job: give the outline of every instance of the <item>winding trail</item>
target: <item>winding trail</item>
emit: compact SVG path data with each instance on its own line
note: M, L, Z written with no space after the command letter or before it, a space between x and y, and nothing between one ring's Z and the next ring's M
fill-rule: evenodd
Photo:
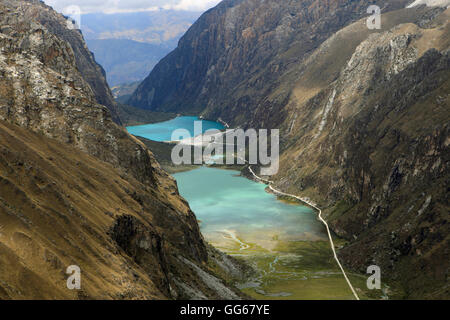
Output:
M216 121L222 123L228 130L230 128L229 124L220 118Z
M322 211L318 206L307 199L294 195L285 193L272 187L275 182L268 180L264 179L255 174L250 164L249 166L249 170L251 173L257 180L267 184L272 191L277 194L289 197L294 198L304 203L305 203L319 212L318 217L321 222L325 225L327 232L331 248L332 249L334 258L338 265L344 277L356 300L360 300L360 299L354 288L351 283L341 263L340 262L336 252L334 242L327 222L323 219L322 215ZM227 128L229 128L228 124L219 118L217 121L224 122ZM237 239L241 244L241 250L245 250L246 248L242 249L242 242L238 239ZM246 159L242 159L246 163L250 163ZM208 146L212 144L209 142Z
M322 215L322 211L317 205L306 199L295 195L285 193L276 189L272 187L273 182L262 178L256 175L250 165L249 170L256 179L264 183L268 184L269 188L275 193L283 196L287 196L298 200L305 203L319 212L318 216L320 221L325 225L330 243L332 251L333 251L334 258L338 265L342 273L356 300L361 300L352 285L345 271L338 258L328 223L323 219Z

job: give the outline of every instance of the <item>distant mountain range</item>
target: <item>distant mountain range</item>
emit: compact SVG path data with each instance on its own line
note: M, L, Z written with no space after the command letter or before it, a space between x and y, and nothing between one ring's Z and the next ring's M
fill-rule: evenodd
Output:
M87 14L82 16L81 21L81 27L84 36L87 40L100 39L128 39L140 42L150 43L159 45L171 43L176 46L177 41L201 14L201 12L162 10L157 11L109 14L97 13Z
M82 15L81 20L81 28L89 48L95 55L96 61L102 65L106 71L108 83L112 86L138 81L144 79L161 59L177 46L178 40L199 16L201 12L165 10L130 13L107 14L97 13Z
M87 40L88 47L94 53L96 61L102 65L106 72L108 83L112 86L139 81L146 77L156 64L166 55L170 52L171 48L166 45L158 45L123 39L104 39L100 40Z

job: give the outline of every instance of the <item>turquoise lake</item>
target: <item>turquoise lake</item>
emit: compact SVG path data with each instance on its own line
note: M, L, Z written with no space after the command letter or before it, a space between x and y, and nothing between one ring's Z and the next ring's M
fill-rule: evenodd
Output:
M279 201L276 196L265 191L266 185L249 180L239 175L239 171L225 170L205 167L191 171L175 174L181 195L187 200L199 220L202 232L208 241L216 242L225 234L237 237L244 242L258 243L261 247L269 248L273 239L288 241L326 240L326 235L323 226L316 218L316 214L308 207Z
M193 170L174 174L180 193L189 203L198 220L204 239L216 248L236 258L241 259L255 271L250 277L235 284L243 292L256 299L340 299L353 299L353 295L333 258L325 227L317 218L317 213L310 208L299 204L280 200L276 195L266 192L266 185L248 179L240 175L240 171L220 169L204 166ZM174 130L182 128L188 130L194 136L194 122L200 118L195 117L180 117L166 122L128 128L129 132L134 135L157 141L169 141ZM209 121L203 121L203 132L212 129L224 129L221 124ZM350 274L353 283L360 283L359 288L364 288L365 278L360 278Z
M133 135L145 138L150 140L162 142L165 141L172 141L172 132L178 129L185 129L190 132L192 137L194 136L194 121L202 121L202 134L211 129L216 129L221 130L225 127L220 123L212 121L202 120L195 116L183 116L167 121L158 123L127 127L128 132Z

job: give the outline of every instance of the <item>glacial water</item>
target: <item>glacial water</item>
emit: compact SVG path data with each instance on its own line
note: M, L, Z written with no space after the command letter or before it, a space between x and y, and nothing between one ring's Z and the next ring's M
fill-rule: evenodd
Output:
M202 121L202 133L203 133L211 129L216 129L221 130L225 127L220 123L212 121L201 120L197 117L193 116L183 116L167 121L158 123L127 127L128 132L133 135L145 138L150 140L162 142L165 141L171 141L173 132L178 129L185 129L189 131L192 137L194 135L194 121Z
M188 201L200 224L202 233L207 241L217 248L230 255L243 260L255 269L254 277L235 284L244 292L256 299L353 299L353 296L334 260L324 226L317 220L315 212L308 207L295 203L282 201L272 194L265 191L266 185L249 180L239 175L239 171L217 169L209 167L203 167L191 171L175 174L181 195ZM355 287L364 288L364 278L358 275L349 274ZM363 289L358 289L363 298Z
M323 226L316 218L315 213L309 208L304 206L288 204L278 200L276 196L265 191L266 185L254 182L239 175L238 171L202 167L195 170L176 174L175 177L178 183L181 195L187 199L191 207L201 222L201 229L206 238L213 240L225 233L233 233L247 241L257 242L264 246L269 246L273 239L284 240L311 240L326 239Z
M333 258L325 228L321 222L317 220L317 214L310 208L295 202L282 201L276 195L266 192L266 185L252 181L239 175L241 172L207 167L201 167L194 170L175 174L181 195L188 201L198 220L205 239L216 248L236 258L241 259L253 268L254 272L249 278L235 283L243 292L256 299L353 299L353 296L342 274ZM172 131L182 128L189 131L194 137L194 122L200 120L198 117L179 117L169 121L126 128L131 134L156 141L172 141ZM348 274L354 286L360 293L361 298L367 297L365 287L365 278L355 274ZM202 120L202 134L210 129L225 129L220 123ZM334 243L341 245L337 238Z

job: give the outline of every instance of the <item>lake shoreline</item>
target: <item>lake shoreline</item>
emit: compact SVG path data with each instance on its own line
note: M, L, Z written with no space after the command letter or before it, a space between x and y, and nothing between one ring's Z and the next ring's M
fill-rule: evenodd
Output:
M248 177L244 170L227 173L232 168L208 167L204 166L193 171L175 175L181 194L190 204L201 223L201 231L207 242L215 248L249 265L255 270L254 274L244 281L233 283L246 294L257 299L352 299L353 297L333 259L325 229L317 219L313 210L300 203L286 203L275 194L267 191L266 186ZM281 210L268 221L264 211L278 206ZM361 288L364 282L362 276L351 274L352 280L357 282ZM215 217L219 206L224 213L223 223ZM216 174L226 178L238 184L230 189L230 183L217 178ZM244 184L256 189L253 193L239 187L244 181L249 181ZM270 202L262 202L258 208L259 198ZM210 194L210 200L204 197L205 192ZM249 214L258 216L249 220ZM209 184L223 188L212 188ZM202 190L194 190L201 186ZM213 208L209 203L215 203ZM221 194L218 200L217 193Z
M188 200L193 210L201 223L201 231L207 242L215 248L240 260L257 270L256 274L246 281L251 283L258 282L257 286L246 287L242 281L235 284L242 287L242 291L254 298L261 299L315 299L321 297L327 299L351 299L352 295L337 267L332 261L333 254L329 246L329 241L325 238L307 238L303 240L283 240L276 237L271 240L277 247L269 250L248 239L242 238L235 228L224 228L222 235L216 235L215 241L208 240L208 231L204 229L205 219L199 213L191 199L184 195L177 176L204 169L213 169L236 172L236 175L250 181L264 186L264 193L275 196L275 201L285 205L308 208L314 220L320 224L325 235L325 230L317 216L315 207L289 197L282 196L271 190L268 184L261 180L256 179L248 165L231 165L211 164L174 166L171 160L171 151L176 142L159 142L139 137L137 138L143 142L152 150L163 168L175 177L180 189L180 194ZM364 292L363 297L380 299L364 289L364 276L360 274L348 273L352 281L358 284L358 294ZM277 276L278 272L284 273L287 266L289 270L287 274L295 275L296 287L284 280L283 276ZM320 291L315 292L316 286L329 288L330 295L324 297ZM306 293L301 290L305 285L313 291ZM337 238L336 241L339 245L343 245L343 239ZM288 267L290 259L296 261L294 265ZM293 224L299 227L304 227L300 224ZM322 248L314 253L317 248ZM303 257L309 257L305 261ZM322 276L319 272L325 272ZM207 180L215 180L211 178Z
M203 134L209 130L218 130L222 131L226 128L219 122L202 119L197 116L186 116L176 115L178 116L172 119L160 122L134 126L127 126L126 129L129 133L137 137L141 137L156 142L174 142L191 137L192 138L199 134ZM197 123L201 121L201 132L197 132L198 128ZM174 136L175 132L177 136Z

